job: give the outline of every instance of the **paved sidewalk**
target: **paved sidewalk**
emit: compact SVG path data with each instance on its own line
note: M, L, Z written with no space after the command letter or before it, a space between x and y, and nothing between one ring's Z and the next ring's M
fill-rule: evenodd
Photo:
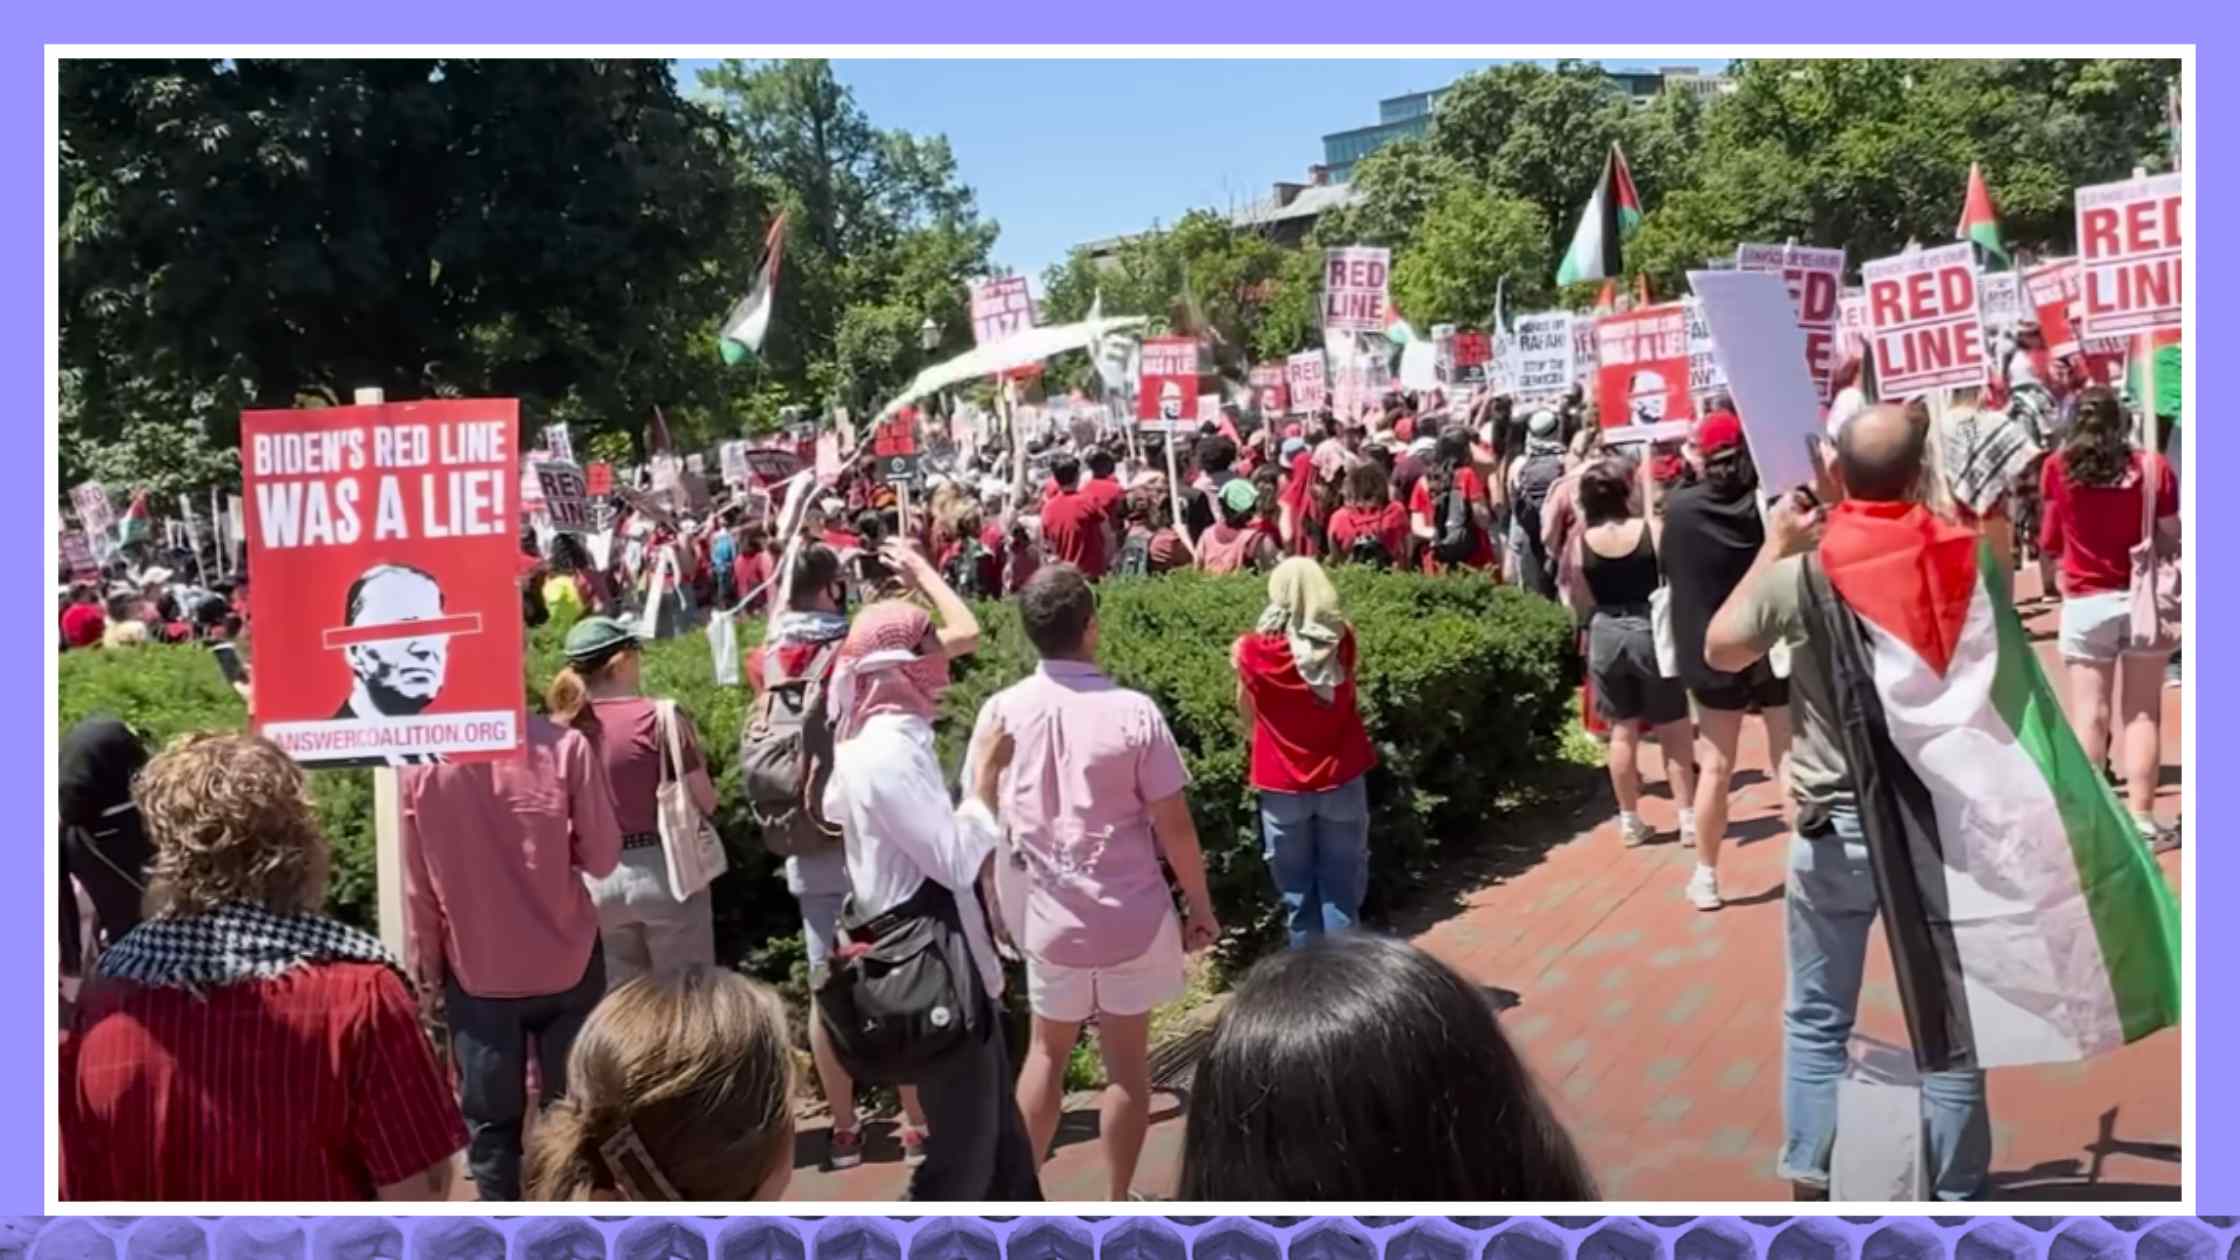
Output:
M1502 1022L1552 1096L1610 1200L1786 1200L1790 1190L1772 1174L1780 1137L1780 1027L1785 960L1781 903L1786 833L1759 723L1746 721L1721 881L1730 904L1719 913L1698 913L1680 895L1693 855L1673 842L1674 813L1661 787L1643 808L1659 839L1638 851L1621 847L1607 786L1577 809L1580 830L1527 871L1464 893L1458 910L1415 936L1416 942L1477 982L1517 995ZM1999 1197L2075 1200L2178 1197L2180 1183L2181 1033L2169 1030L2090 1064L1993 1072L1994 1181ZM790 1199L893 1200L908 1181L889 1125L872 1126L866 1165L836 1175L818 1170L826 1132L806 1130ZM1094 1131L1094 1100L1076 1098L1044 1182L1051 1200L1102 1199L1105 1179ZM1180 1167L1182 1099L1161 1094L1135 1183L1137 1190L1164 1198ZM1903 1044L1904 1024L1878 927L1862 1002L1860 1034ZM2164 772L2158 813L2178 816L2181 690L2164 690ZM2057 616L2046 610L2029 619L2043 660L2060 687L2052 640ZM2176 884L2182 853L2160 859Z

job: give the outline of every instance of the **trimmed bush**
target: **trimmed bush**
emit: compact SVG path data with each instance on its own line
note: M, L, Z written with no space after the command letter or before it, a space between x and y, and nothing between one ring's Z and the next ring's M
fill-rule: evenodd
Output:
M1344 566L1332 571L1360 643L1362 709L1381 762L1371 779L1372 904L1438 860L1444 846L1477 840L1502 788L1553 753L1578 679L1569 619L1556 605L1473 576L1426 577ZM1262 579L1181 573L1100 586L1100 657L1115 680L1153 696L1169 720L1194 781L1190 794L1217 906L1226 924L1256 937L1272 928L1277 904L1263 863L1229 652L1234 639L1255 622L1266 600ZM711 751L722 802L717 820L734 867L714 888L719 956L781 983L799 984L800 921L775 859L766 855L737 790L736 747L745 711L742 689L716 686L706 638L696 633L648 646L644 674L647 693L676 697L695 718ZM158 742L187 730L240 726L245 709L199 646L68 652L60 661L60 714L64 728L95 711L114 712ZM1035 668L1013 604L991 602L977 607L984 631L981 650L961 666L943 705L938 744L953 781L974 716L983 700ZM370 771L316 772L314 794L337 854L331 898L336 913L370 927L374 914ZM565 623L532 631L523 679L533 709L558 666ZM757 622L740 627L746 644L761 632Z

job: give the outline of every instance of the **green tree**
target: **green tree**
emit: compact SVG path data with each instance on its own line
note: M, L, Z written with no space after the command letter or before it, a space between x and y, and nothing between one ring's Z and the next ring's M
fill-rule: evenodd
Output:
M1396 256L1391 279L1392 296L1401 313L1420 330L1441 323L1484 328L1503 278L1508 277L1507 296L1515 309L1533 310L1546 300L1553 270L1544 215L1530 200L1497 197L1480 187L1459 183L1447 189L1427 215L1409 246Z
M381 385L394 398L494 393L592 429L640 424L650 403L713 403L712 373L686 367L694 331L720 314L720 270L705 261L724 225L749 217L754 204L728 172L719 119L680 97L666 62L594 60L238 60L66 60L60 76L60 307L62 365L78 377L62 419L80 437L107 442L144 423L203 433L219 449L234 444L239 410L345 400L354 386Z

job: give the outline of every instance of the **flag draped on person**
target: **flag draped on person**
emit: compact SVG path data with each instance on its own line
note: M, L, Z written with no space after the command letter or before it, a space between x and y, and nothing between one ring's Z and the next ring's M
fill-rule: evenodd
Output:
M120 544L130 544L149 540L152 527L152 519L146 489L136 491L127 511L117 524L117 536Z
M781 210L768 231L763 256L750 289L732 308L719 329L719 350L726 365L736 365L748 357L760 354L771 321L784 242L787 214Z
M1561 263L1556 279L1559 285L1588 280L1617 278L1622 272L1622 241L1632 236L1641 221L1642 209L1621 150L1613 143L1594 192L1584 210L1570 246Z
M1920 1069L1934 1071L2076 1061L2107 1052L2177 1023L2180 1017L2180 923L2177 905L2134 824L2082 749L2039 663L1988 545L1969 529L1941 520L1919 504L1848 501L1833 509L1814 564L1807 564L1804 606L1815 643L1822 645L1856 788L1902 1004Z
M1997 212L1978 164L1971 163L1962 214L1957 227L1955 239L1972 242L1976 248L1978 260L1987 270L2005 270L2012 266L2012 261L2003 243L1997 217Z

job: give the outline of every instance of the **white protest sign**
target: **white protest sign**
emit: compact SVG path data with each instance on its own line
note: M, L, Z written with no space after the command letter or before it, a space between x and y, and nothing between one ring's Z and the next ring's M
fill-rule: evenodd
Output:
M1568 392L1575 378L1576 344L1573 315L1568 312L1545 312L1516 317L1506 347L1509 353L1508 378L1518 400L1525 401L1556 399Z
M1843 363L1862 359L1866 351L1867 325L1864 290L1852 290L1843 294L1839 300L1839 317L1837 338L1839 358Z
M1700 398L1723 392L1726 386L1726 378L1718 363L1709 326L1703 320L1699 301L1691 297L1686 299L1688 352L1689 359L1690 393Z
M2174 173L2081 188L2076 193L2076 227L2082 288L2081 337L2125 337L2181 325L2183 312L2183 179Z
M1439 388L1441 383L1438 368L1438 352L1436 343L1418 339L1409 341L1402 348L1399 377L1402 387L1410 391L1427 392Z
M1689 279L1710 329L1763 491L1769 497L1815 482L1809 442L1821 432L1819 391L1808 369L1804 341L1786 285L1780 277L1763 271L1690 271Z
M542 432L545 449L555 459L572 463L575 459L572 449L572 441L568 425L564 423L557 423L544 426Z
M723 442L719 448L722 477L727 484L735 486L744 485L751 479L747 456L747 444L743 439Z
M73 488L72 499L81 523L89 534L98 538L108 538L115 520L114 508L105 487L101 483L89 481Z
M1995 340L2001 337L2012 337L2024 314L2022 279L2016 272L2003 272L1978 274L1979 306L1986 337Z
M593 526L586 481L581 469L571 461L544 460L535 462L535 472L551 528L558 532L579 534L589 532Z
M1387 323L1390 262L1389 248L1353 246L1325 249L1322 325L1326 333L1343 332L1383 333Z
M1291 414L1313 414L1326 406L1328 385L1324 351L1310 350L1288 356L1284 365L1289 394L1289 410Z
M1033 327L1035 323L1035 310L1027 277L1022 275L995 278L975 284L971 290L971 309L976 345L985 345Z
M1831 381L1836 367L1841 280L1846 258L1844 249L1782 244L1744 243L1738 246L1735 261L1736 269L1778 273L1783 279L1794 305L1797 322L1804 333L1807 365L1824 400L1832 397Z
M1870 342L1878 394L1887 401L1902 401L1936 389L1981 386L1991 370L1978 298L1972 243L1959 243L1878 260L1863 265Z

